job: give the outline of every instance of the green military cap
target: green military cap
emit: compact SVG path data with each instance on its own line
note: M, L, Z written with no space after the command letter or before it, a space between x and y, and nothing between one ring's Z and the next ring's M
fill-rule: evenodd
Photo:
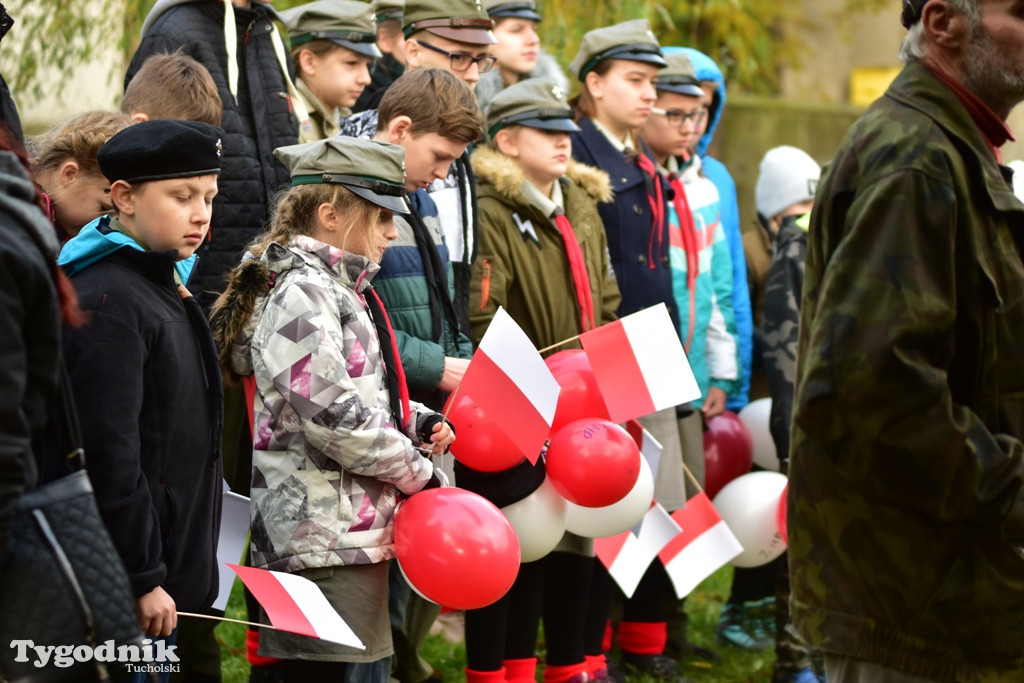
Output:
M386 209L403 214L409 212L403 199L406 194L405 181L405 152L403 147L388 143L343 136L334 136L324 140L276 148L273 153L289 170L292 186L324 183L341 184L362 198Z
M403 21L403 31L406 38L418 31L425 30L445 38L463 43L485 45L494 44L498 42L491 30L493 22L484 9L480 0L406 0Z
M486 118L489 136L493 137L500 129L510 125L519 125L546 130L573 132L580 130L573 120L574 112L567 102L565 94L561 87L553 82L540 78L531 78L517 83L503 90L493 98L487 109Z
M664 68L666 64L661 52L659 44L647 19L635 19L611 26L595 29L584 34L579 51L570 64L570 71L577 74L580 81L601 62L610 59L619 59L643 62L653 64L659 68Z
M396 20L401 21L403 17L403 13L405 4L405 0L373 0L371 4L371 8L378 24L387 20Z
M484 0L484 4L488 14L492 19L505 18L520 18L540 22L543 17L536 11L536 4L531 0Z
M374 58L383 56L376 45L376 27L371 7L367 3L350 0L318 0L286 10L281 10L279 14L289 34L290 43L293 48L314 40L327 40L357 53Z
M696 70L688 56L682 52L674 52L663 57L668 66L659 72L656 86L657 90L662 90L695 97L702 97L704 93L700 86L700 82L696 74Z

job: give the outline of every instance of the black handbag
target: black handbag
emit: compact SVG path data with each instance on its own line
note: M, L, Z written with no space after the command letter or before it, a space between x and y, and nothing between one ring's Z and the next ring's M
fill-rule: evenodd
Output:
M119 645L141 647L143 638L127 573L101 518L84 465L79 428L66 372L61 362L59 404L62 442L72 449L66 460L71 473L22 495L14 511L6 558L0 566L0 680L48 683L82 679L107 680L111 672L124 673L126 666L108 661L116 657ZM36 666L40 659L30 645L15 646L14 641L29 641L36 646L66 646L51 653L45 666ZM91 656L99 646L106 644L100 660Z

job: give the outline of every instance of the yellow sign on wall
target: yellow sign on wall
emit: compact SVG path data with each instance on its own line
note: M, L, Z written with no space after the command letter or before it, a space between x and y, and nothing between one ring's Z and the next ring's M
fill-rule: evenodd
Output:
M850 91L849 100L851 104L862 106L868 106L882 95L901 70L901 66L876 68L866 67L858 67L851 70L850 77Z

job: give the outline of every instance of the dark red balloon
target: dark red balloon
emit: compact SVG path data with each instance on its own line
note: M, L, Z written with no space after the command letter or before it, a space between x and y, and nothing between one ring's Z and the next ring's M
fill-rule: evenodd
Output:
M451 407L447 409L447 419L455 426L456 438L450 449L453 456L468 467L485 472L495 472L511 468L523 460L523 453L490 416L465 394L455 394Z
M554 433L550 441L546 459L547 475L561 495L571 502L584 507L604 507L616 503L631 491L639 476L641 455L635 441L624 429L607 420L586 418L569 423Z
M407 580L428 599L454 609L476 609L497 602L511 587L519 570L520 550L514 528L497 507L482 497L469 491L453 487L443 487L418 492L402 503L395 516L394 525L395 552Z
M571 422L585 418L596 418L606 420L610 417L588 357L582 349L571 349L558 352L546 358L545 362L561 387L555 415L551 430L552 434Z
M705 480L705 492L711 500L727 483L749 472L752 464L752 439L746 427L736 414L729 410L707 421L707 429L704 434Z
M788 544L787 517L788 482L781 495L778 506L776 518L780 535L784 543Z

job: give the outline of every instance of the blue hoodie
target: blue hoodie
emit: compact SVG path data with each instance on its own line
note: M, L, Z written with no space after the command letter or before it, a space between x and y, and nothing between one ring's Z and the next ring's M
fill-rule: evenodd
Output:
M724 164L706 154L721 117L726 99L724 76L717 64L707 55L693 48L681 47L664 47L662 52L669 53L680 51L687 55L694 66L699 80L717 82L718 86L710 107L707 130L697 145L696 151L702 161L704 174L717 186L720 199L720 220L732 259L733 275L733 306L736 324L741 365L740 381L735 383L733 391L728 395L727 408L736 412L748 403L753 346L753 323L743 246L741 237L736 185Z
M80 232L66 243L59 254L58 263L69 277L101 260L112 253L126 246L141 251L147 251L129 236L110 228L110 216L105 215L94 220L82 228ZM182 283L187 284L198 257L194 254L188 258L175 262L175 268Z

